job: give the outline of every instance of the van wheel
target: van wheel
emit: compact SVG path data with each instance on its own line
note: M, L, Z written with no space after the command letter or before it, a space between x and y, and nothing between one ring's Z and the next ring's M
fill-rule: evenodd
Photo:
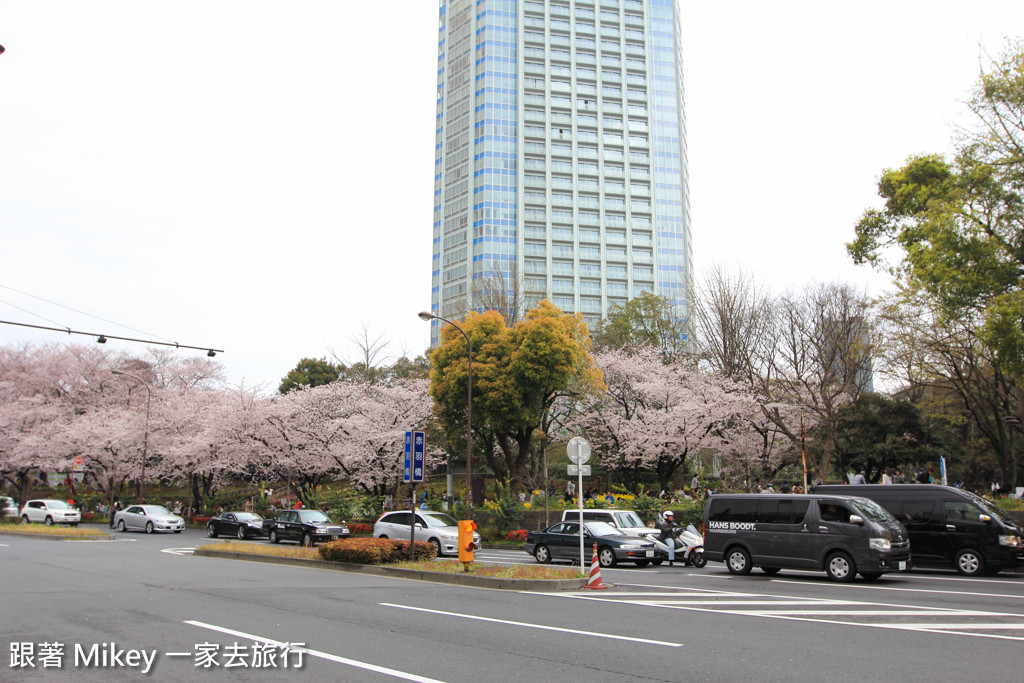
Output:
M882 575L882 573L874 572L862 572L861 575L865 580L870 582L877 581Z
M650 560L637 560L634 564L638 567L646 567L650 564Z
M772 576L776 574L780 571L780 567L760 567L761 571L770 576Z
M830 579L839 582L849 582L853 580L856 574L856 568L853 559L844 552L838 551L829 556L826 562L826 572Z
M735 547L728 551L725 558L726 564L729 572L735 575L746 575L750 573L752 568L751 559L749 553L741 547Z
M659 566L663 563L663 559L661 558L657 558L652 561L653 566Z
M961 575L970 576L976 576L985 572L985 563L982 555L972 549L964 549L957 554L954 562L956 569Z

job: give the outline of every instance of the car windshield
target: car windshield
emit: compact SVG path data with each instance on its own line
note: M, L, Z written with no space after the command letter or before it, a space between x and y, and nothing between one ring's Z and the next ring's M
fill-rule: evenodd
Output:
M172 514L168 509L163 506L157 505L149 505L144 507L144 509L147 514L162 515L168 515Z
M429 527L458 527L458 522L452 517L442 513L431 513L429 514L421 514L420 516L424 518Z
M53 501L47 501L46 505L48 509L74 509L74 507L63 501L55 500Z
M599 536L620 535L617 529L606 522L594 521L585 522L585 526L590 535Z
M619 512L615 514L617 523L620 528L645 528L645 525L635 512Z
M259 521L263 519L259 515L252 513L244 512L235 513L236 518L240 521Z
M985 511L985 513L1001 521L1007 521L1004 512L990 501L971 492L962 490L961 492L968 497L970 501Z
M851 501L854 507L868 520L874 522L896 522L895 518L886 510L874 501L866 498L856 498Z
M303 510L299 512L301 521L306 522L316 523L320 522L329 523L332 521L324 512L317 510Z

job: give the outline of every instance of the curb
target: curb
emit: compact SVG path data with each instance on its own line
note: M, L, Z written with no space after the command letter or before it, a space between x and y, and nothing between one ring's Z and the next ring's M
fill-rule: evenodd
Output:
M197 548L193 555L201 556L295 566L366 574L371 575L491 589L526 591L578 590L585 584L587 579L516 579L480 576L469 574L449 574L420 570L358 564L251 554L202 548Z
M80 541L109 540L114 537L110 534L106 534L89 536L73 535L65 535L47 534L28 532L17 532L0 530L0 535L15 537L38 539Z

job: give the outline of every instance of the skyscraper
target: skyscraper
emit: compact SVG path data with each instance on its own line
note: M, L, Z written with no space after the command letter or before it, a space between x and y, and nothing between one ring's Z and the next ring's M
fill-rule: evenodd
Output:
M498 308L507 316L515 294L520 314L545 297L567 312L581 312L592 327L615 305L649 291L669 298L686 316L686 288L691 272L685 129L678 7L675 0L440 0L439 18L431 313L457 319L471 309ZM438 326L434 320L432 342L437 340Z

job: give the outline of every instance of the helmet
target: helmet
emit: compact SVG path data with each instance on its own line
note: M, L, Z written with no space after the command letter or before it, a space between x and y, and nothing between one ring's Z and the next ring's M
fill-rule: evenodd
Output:
M673 517L674 515L674 513L670 510L663 512L663 516L668 517Z

